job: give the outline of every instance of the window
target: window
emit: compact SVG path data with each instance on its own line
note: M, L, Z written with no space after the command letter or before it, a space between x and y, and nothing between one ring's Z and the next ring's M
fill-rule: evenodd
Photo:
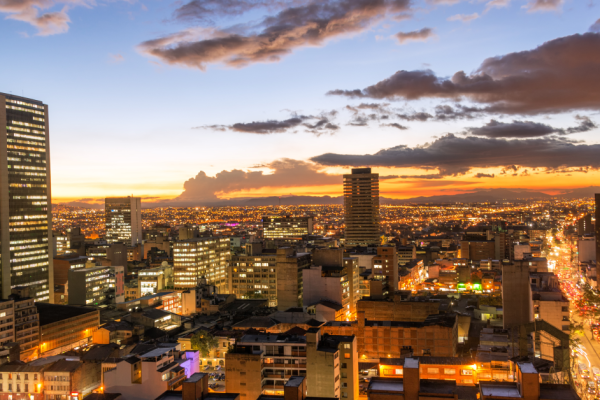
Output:
M347 343L344 344L344 349L349 349L351 348L351 344Z
M350 359L351 356L350 353L345 353L344 356L345 359Z
M169 373L164 373L166 374L162 374L162 381L167 381L169 378Z
M26 383L24 386L24 390L26 393L29 392L28 384Z
M347 378L347 373L343 372L342 371L341 376L343 379ZM1 389L0 391L1 393Z
M342 392L342 398L348 398L348 393L346 392Z
M439 368L427 368L427 373L430 374L439 374Z
M347 369L347 364L346 363L342 363L341 366L341 368L345 369L346 367Z
M34 374L34 380L38 380L38 378L37 374Z
M473 379L464 379L461 381L465 384L473 384Z
M342 388L347 388L347 383L346 382L342 382L341 385Z
M444 374L449 375L454 375L456 374L456 370L454 369L445 368L444 370Z
M20 384L18 384L17 383L16 388L17 393L20 393L21 392L20 388Z
M9 392L12 391L12 383L9 383L8 386L8 390Z
M472 376L473 374L473 370L469 369L462 369L461 371L461 375L466 376Z
M24 377L25 381L26 380L30 379L28 378L28 374L26 373ZM27 393L27 390L26 391Z

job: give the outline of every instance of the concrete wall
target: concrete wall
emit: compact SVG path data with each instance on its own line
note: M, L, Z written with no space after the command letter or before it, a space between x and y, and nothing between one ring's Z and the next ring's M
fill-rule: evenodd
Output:
M504 329L507 329L525 324L529 322L533 321L533 313L532 296L529 275L529 266L524 263L506 265L502 267L502 296L504 316Z
M261 354L248 354L226 353L226 393L235 393L246 394L241 397L245 400L254 400L258 398L262 392L262 377Z
M597 261L596 254L596 239L595 237L591 240L578 240L578 257L579 261Z
M328 300L342 304L342 287L340 283L340 277L322 277L321 274L322 269L321 266L313 266L308 269L302 270L303 280L303 305L306 306L313 304L322 300Z

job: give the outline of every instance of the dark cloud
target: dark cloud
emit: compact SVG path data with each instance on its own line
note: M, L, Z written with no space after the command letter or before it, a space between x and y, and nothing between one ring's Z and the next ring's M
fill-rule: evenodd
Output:
M406 130L409 128L398 123L390 123L388 124L384 124L381 126L388 127L392 127L401 130Z
M188 21L211 22L214 17L235 16L241 15L251 10L263 8L270 10L279 9L296 4L308 3L308 0L304 1L300 0L290 1L264 0L193 0L183 5L175 10L174 15L175 19L183 21Z
M247 33L226 29L202 29L192 28L160 38L144 42L138 46L141 52L158 58L168 64L187 66L204 70L208 64L221 63L231 67L242 67L259 62L276 62L299 47L323 45L328 39L362 32L386 17L393 17L409 10L410 0L337 0L339 1L313 2L308 4L286 8L275 15L267 17L256 26L246 28Z
M396 179L400 177L397 175L380 175L379 178L381 180L385 180Z
M501 139L469 136L464 138L449 134L430 143L412 148L403 145L381 150L375 154L351 155L329 153L314 157L310 160L322 165L354 167L364 166L381 167L415 168L427 170L437 170L439 175L446 176L451 175L455 176L462 175L474 168L483 168L504 167L508 165L529 168L542 168L550 170L562 168L600 167L600 144L579 144L557 137L552 137L533 139Z
M400 32L395 35L396 39L398 40L400 44L403 44L410 41L425 41L431 38L436 36L431 28L424 28L418 31L404 32Z
M552 113L581 109L600 110L600 33L586 33L559 38L545 43L535 49L486 59L474 73L469 75L462 71L457 72L449 79L436 76L431 70L411 71L399 71L390 77L364 89L331 91L327 94L361 98L394 99L448 98L453 99L466 98L474 102L486 104L485 111L490 112L529 114Z
M409 121L418 121L422 122L430 120L441 121L445 121L463 119L472 119L485 114L485 110L481 108L461 105L460 103L453 106L447 105L435 105L433 114L423 111L398 112L394 115L399 119Z
M240 132L249 133L262 134L281 133L299 125L303 122L303 118L292 118L282 121L271 120L262 122L238 123L231 125L231 130Z
M472 135L479 136L483 136L491 138L526 138L541 137L553 134L565 135L566 134L586 132L597 127L595 123L590 120L589 117L576 116L576 119L581 120L580 125L564 129L550 126L546 124L530 121L524 121L514 120L509 123L500 122L492 119L486 126L467 128L467 132Z
M308 132L320 135L326 133L333 133L340 128L329 119L336 113L329 113L324 113L319 116L313 116L295 115L288 119L280 121L274 120L258 121L247 123L237 123L230 125L210 125L195 127L191 129L207 129L219 131L224 131L228 130L245 133L258 134L271 134L288 132L295 128L302 126L307 128ZM309 121L317 121L312 123Z
M251 171L247 172L242 170L221 171L213 177L209 177L205 172L201 171L195 176L184 183L184 192L174 200L175 202L206 201L215 200L225 197L232 192L246 191L268 187L274 188L331 185L341 184L341 176L330 175L320 171L320 167L314 164L302 161L289 159L280 159L267 165L272 170L272 174L266 174L261 171Z
M477 173L477 174L473 176L476 178L493 178L496 176L493 174Z

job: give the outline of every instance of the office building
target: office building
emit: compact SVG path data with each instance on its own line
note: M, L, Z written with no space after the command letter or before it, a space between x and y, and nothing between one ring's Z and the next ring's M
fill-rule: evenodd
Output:
M0 345L5 345L10 342L15 342L19 344L21 361L27 361L37 357L37 350L39 342L39 314L32 298L22 298L17 295L11 295L8 300L0 301L0 334Z
M219 293L229 293L229 280L227 274L231 256L230 244L228 238L216 237L203 237L174 242L173 252L174 286L177 289L187 289L194 288L199 285L199 280L204 277L208 284L216 286Z
M63 254L55 256L53 261L54 269L53 273L54 275L54 285L66 285L68 281L69 270L76 269L85 268L86 264L88 261L88 257L78 255L77 253L63 253Z
M352 173L344 175L343 178L345 217L345 245L349 247L375 245L379 244L379 174L372 174L370 168L359 168L357 169L352 169Z
M273 239L300 238L305 235L309 235L313 233L313 218L305 216L301 217L293 216L265 216L262 218L263 226L263 235L265 239Z
M83 305L98 306L104 304L107 298L107 293L110 289L111 277L113 271L111 267L101 266L96 267L73 269L69 271L69 292L68 303L71 305Z
M263 249L261 242L247 243L245 249L245 254L232 256L229 276L231 293L241 299L264 298L269 300L269 307L277 307L277 257L276 250L272 249Z
M45 357L60 354L77 347L86 346L92 341L93 334L98 328L100 324L100 313L98 309L75 306L38 303L36 305L39 313L40 333L39 347L40 357Z
M596 260L600 260L600 193L596 193L595 196L595 226L596 246Z
M114 197L105 199L105 213L106 239L108 243L121 242L127 245L134 246L143 242L142 231L141 206L141 198L128 196L129 197Z
M0 174L3 178L0 182L0 249L2 270L1 283L1 298L7 298L14 287L28 287L30 296L37 302L50 302L50 290L54 288L52 269L53 250L52 241L51 191L49 141L48 106L39 101L11 95L0 93Z
M101 366L99 363L83 362L78 360L66 359L60 359L44 370L44 382L43 386L44 394L46 399L63 399L80 400L100 387L101 383Z
M68 228L65 233L61 233L55 234L54 238L55 244L55 249L54 253L55 257L67 253L77 253L84 250L83 249L85 242L85 235L82 234L79 227L72 228Z
M590 234L594 232L594 227L592 223L591 216L591 214L587 214L581 218L577 221L577 225L578 229L577 232L581 237L581 235Z
M530 283L530 272L529 263L523 262L516 264L507 264L502 266L502 292L503 320L503 325L504 329L509 329L523 325L533 321L534 317L533 312L532 289Z

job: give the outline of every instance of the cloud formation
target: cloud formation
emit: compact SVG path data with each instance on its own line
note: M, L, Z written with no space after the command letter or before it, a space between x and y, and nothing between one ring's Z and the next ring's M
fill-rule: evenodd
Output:
M524 121L514 120L509 123L500 122L492 119L489 123L481 127L477 127L467 128L467 132L472 135L478 136L482 136L490 138L526 138L541 137L553 134L563 135L575 133L580 133L595 129L597 125L587 117L575 116L581 122L578 126L567 128L566 129L553 127L546 124L530 121Z
M272 170L272 174L266 174L262 171L224 170L218 173L213 177L209 177L205 172L201 171L195 176L184 183L184 192L174 200L175 202L206 201L213 201L225 197L230 193L270 187L294 187L330 185L341 184L341 177L324 173L318 165L302 161L289 159L280 159L265 166Z
M207 129L219 131L224 131L228 130L238 132L264 135L288 132L295 128L304 127L309 132L318 136L325 133L332 134L339 130L339 126L335 125L332 120L337 112L329 112L316 116L294 115L288 119L280 121L276 120L256 121L248 123L237 123L230 125L212 125L196 127L192 129Z
M486 59L474 73L469 75L462 71L456 72L450 79L436 76L432 70L399 71L390 77L364 89L346 90L332 90L328 94L359 98L369 98L394 100L399 99L414 100L424 98L466 99L485 105L485 112L528 114L553 113L575 110L600 110L600 59L600 33L586 33L559 38L545 43L535 49Z
M260 62L276 62L300 47L323 45L328 39L360 33L386 17L393 18L409 11L410 0L338 0L324 2L316 1L306 4L285 8L273 16L268 16L255 26L243 28L237 27L226 29L204 29L190 28L174 34L141 43L138 47L142 53L155 57L168 64L184 66L205 70L208 64L221 63L227 66L238 68ZM247 2L233 1L238 5ZM243 6L239 6L240 13L244 10Z
M528 10L528 12L549 11L556 11L560 9L564 3L564 0L532 0L525 6Z
M417 31L404 32L400 32L395 35L396 38L400 44L404 44L411 41L425 41L436 36L431 28L423 28Z
M589 28L589 32L596 33L600 33L600 19L599 19Z
M414 168L426 170L437 170L440 176L456 176L465 174L474 168L491 168L511 165L529 168L543 168L550 171L568 168L600 168L600 160L598 156L600 144L579 144L556 137L529 139L503 139L471 136L463 137L448 134L430 143L412 148L403 145L381 150L374 154L352 155L329 153L314 157L310 161L327 166L358 167L362 166L383 167Z
M8 14L5 18L26 22L38 29L37 35L44 36L63 33L68 31L70 20L67 12L71 6L81 6L90 7L96 4L94 0L0 0L0 13ZM45 11L54 7L61 7L60 11Z
M451 16L446 20L450 21L459 21L465 23L467 23L479 18L481 16L476 12L472 14L458 14Z

